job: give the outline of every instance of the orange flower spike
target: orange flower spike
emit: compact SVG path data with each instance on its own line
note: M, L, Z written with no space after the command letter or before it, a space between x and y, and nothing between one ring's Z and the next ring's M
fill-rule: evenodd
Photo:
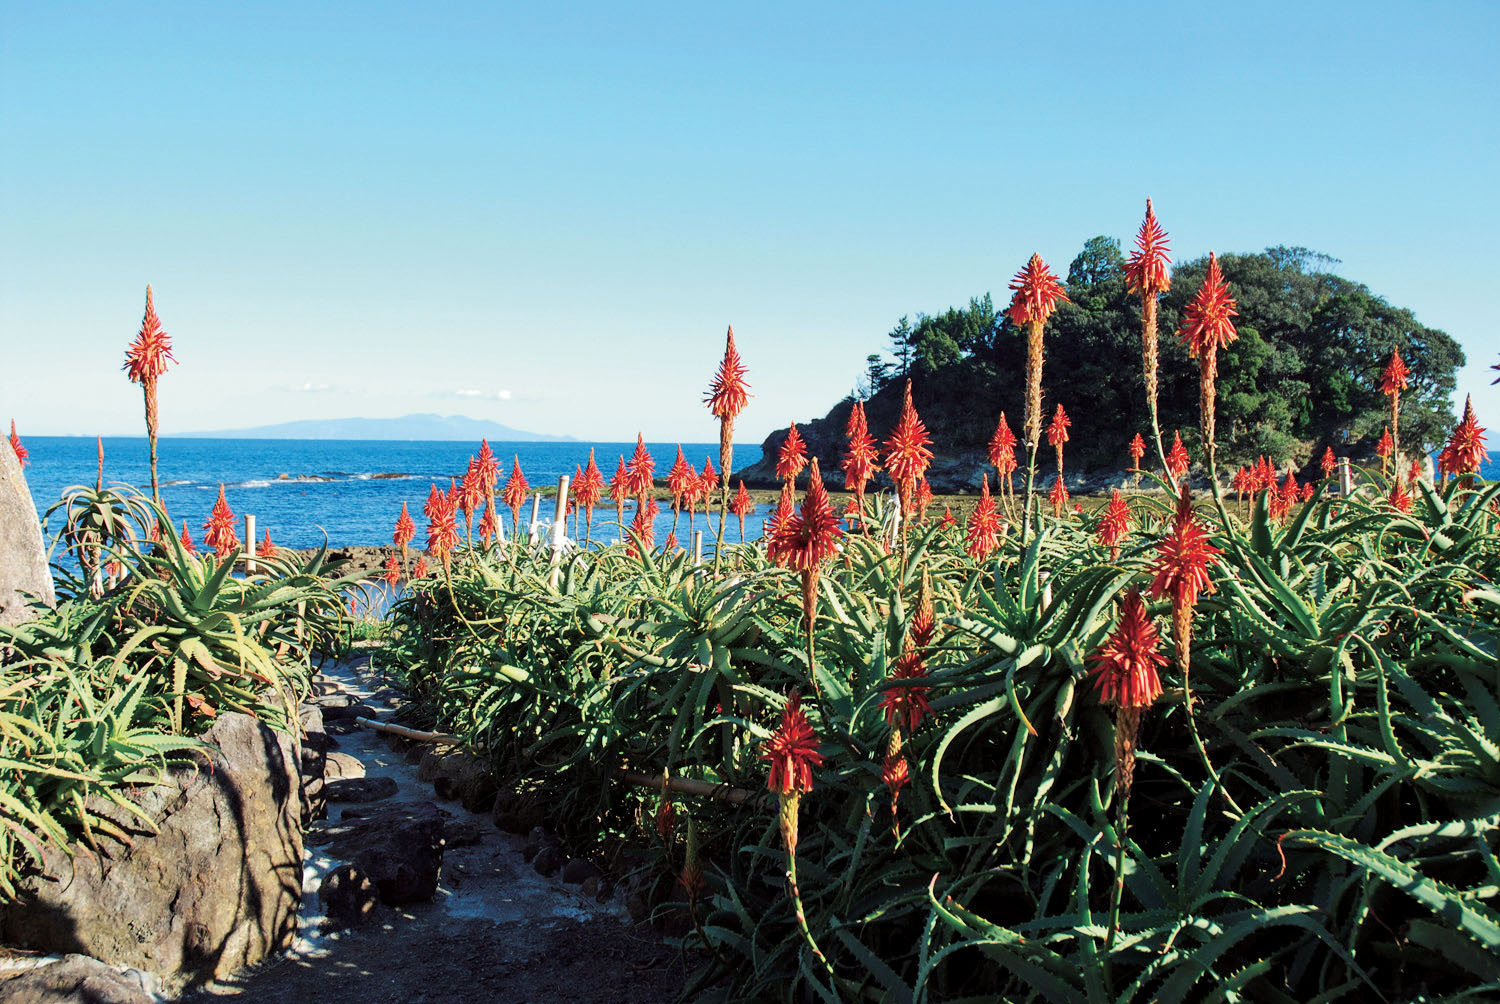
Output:
M478 456L475 461L480 481L481 488L488 494L492 494L498 482L498 463L488 443L487 438L483 438Z
M428 570L425 557L419 557L413 570L414 577L419 579L427 575Z
M1399 350L1393 349L1391 358L1381 374L1381 392L1388 397L1396 397L1409 386L1410 371L1400 356Z
M143 385L153 382L166 371L168 363L177 361L172 353L171 338L162 327L154 307L152 289L148 284L146 294L146 306L141 328L135 339L128 348L124 367L131 381Z
M1170 249L1168 236L1157 220L1151 201L1148 197L1145 217L1136 238L1136 249L1131 252L1124 269L1127 291L1139 294L1143 297L1153 297L1170 290L1171 284L1169 268L1171 260L1167 253Z
M392 542L401 549L402 563L406 563L407 546L415 534L415 525L408 511L407 503L403 500L401 512L394 526Z
M915 503L918 513L919 522L924 521L926 509L930 506L933 500L933 494L928 479L924 476L918 483L915 495Z
M1181 439L1180 430L1174 434L1174 441L1171 448L1166 457L1167 470L1174 480L1180 480L1187 474L1191 463L1190 458Z
M1463 418L1453 432L1439 456L1439 471L1445 476L1468 476L1476 473L1488 455L1485 445L1485 428L1478 425L1471 398L1467 396Z
M789 699L784 710L779 728L766 743L760 759L769 762L768 789L780 795L798 795L812 791L814 783L812 770L824 764L824 758L818 749L818 738L801 707L800 697L795 691Z
M1301 501L1305 503L1311 501L1315 494L1315 487L1310 481L1301 485Z
M904 507L909 504L918 482L924 475L934 455L930 448L932 440L914 408L911 381L907 380L902 409L895 427L886 441L886 469L899 487Z
M482 542L487 545L491 539L497 536L498 528L498 523L494 508L487 506L484 511L479 522L478 531Z
M637 445L632 456L626 465L628 479L629 494L637 498L642 498L654 488L653 475L656 463L645 447L642 434L638 433Z
M796 478L807 465L807 449L794 421L778 450L775 472L778 478L784 481L795 482Z
M720 483L720 474L713 466L711 457L705 457L705 464L699 476L699 483L701 496L705 501L705 510L712 492Z
M839 538L843 535L838 516L830 502L818 466L818 461L814 459L811 465L809 486L799 511L787 519L780 529L782 540L781 550L787 567L801 571L814 569L837 552Z
M1386 502L1396 511L1405 514L1409 514L1413 506L1412 498L1404 483L1397 481L1393 486Z
M1157 547L1157 556L1151 568L1153 579L1149 587L1151 598L1170 597L1176 609L1192 610L1201 595L1215 590L1208 570L1220 562L1221 551L1209 543L1209 535L1197 521L1191 509L1190 497L1184 488L1172 529Z
M1320 469L1325 480L1332 476L1338 465L1338 461L1330 447L1326 447L1325 452L1320 462Z
M528 494L530 486L522 471L517 454L513 456L513 467L502 491L502 498L506 505L512 509L514 525L518 530L521 509Z
M437 557L447 570L450 552L457 543L456 517L453 501L449 496L437 491L434 485L433 492L433 504L427 531L427 551Z
M1008 286L1014 293L1008 312L1011 319L1017 326L1036 322L1044 323L1056 309L1058 302L1070 302L1063 285L1039 256L1034 253L1026 265L1016 275Z
M1187 345L1190 356L1200 360L1200 425L1210 470L1214 470L1216 456L1215 419L1217 352L1238 338L1232 318L1237 315L1237 305L1222 274L1216 257L1211 251L1207 274L1202 286L1185 308L1179 338Z
M16 456L19 463L23 468L28 464L29 452L24 446L17 433L15 421L13 418L11 422L9 442Z
M892 667L890 675L891 680L918 681L928 677L926 658L936 632L935 615L928 584L924 581L901 654ZM880 706L892 728L909 735L916 730L924 719L935 714L927 698L931 688L925 684L918 683L885 690L880 701Z
M184 520L182 526L182 531L180 541L186 553L190 555L196 555L197 549L190 535L186 521Z
M1115 629L1092 654L1093 667L1090 672L1102 703L1120 708L1149 708L1163 692L1157 670L1169 661L1160 651L1160 638L1157 627L1146 612L1139 590L1133 588L1122 601L1120 618Z
M1120 541L1129 530L1131 514L1128 504L1124 500L1119 490L1112 491L1110 500L1102 512L1098 526L1098 541L1102 545L1110 548L1111 560L1115 560L1118 556Z
M1061 516L1063 508L1068 504L1069 495L1063 478L1058 476L1049 492L1048 499L1054 510L1054 515Z
M388 586L394 587L399 583L401 571L401 566L395 553L391 553L388 557L384 565L384 580Z
M732 324L727 331L725 353L705 400L706 405L715 417L731 422L743 411L748 401L748 385L744 379L747 371L735 346Z
M1062 405L1058 404L1053 417L1046 430L1047 437L1049 444L1058 447L1069 441L1068 428L1072 425Z
M1004 412L1002 412L988 445L988 458L991 465L998 469L1002 477L1015 469L1016 463L1014 452L1017 440L1006 419Z
M1000 517L991 497L986 473L982 479L981 494L975 509L970 516L966 530L966 550L976 562L983 562L999 545L998 533L1000 524Z
M675 460L667 475L667 488L673 499L673 506L674 510L681 508L688 484L692 477L691 468L685 459L680 443L677 447Z
M776 508L764 524L763 531L767 544L767 557L774 564L781 566L786 564L782 550L784 530L795 515L795 509L790 482L783 482L781 493Z
M204 545L214 549L217 557L223 559L239 547L240 542L235 531L236 518L229 506L226 499L223 485L221 483L218 496L208 520L204 525Z
M745 487L743 480L739 481L738 490L731 503L731 513L742 519L748 514L753 506L752 499Z
M1145 444L1141 435L1137 433L1130 442L1127 447L1127 451L1132 460L1132 467L1138 470L1140 467L1140 461L1144 457L1146 450Z
M950 529L957 525L956 520L952 511L951 506L945 505L944 512L941 521L941 526L945 529Z

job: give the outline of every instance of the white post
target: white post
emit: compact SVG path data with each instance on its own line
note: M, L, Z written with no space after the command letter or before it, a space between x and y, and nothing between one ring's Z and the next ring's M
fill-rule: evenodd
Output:
M552 589L556 590L560 577L560 561L566 537L566 516L570 477L566 474L559 477L554 516L551 528L551 548L550 561L551 569L549 582Z
M528 535L529 539L529 543L533 546L538 542L540 529L539 524L539 509L541 498L540 492L537 492L533 499L532 509Z
M1341 493L1344 497L1348 497L1351 493L1352 489L1352 470L1349 458L1346 456L1340 458L1340 483Z
M259 570L256 560L257 552L256 529L256 516L247 512L244 516L245 536L245 546L244 550L246 574L254 574Z
M703 530L695 530L693 534L693 563L695 567L701 566L703 562Z

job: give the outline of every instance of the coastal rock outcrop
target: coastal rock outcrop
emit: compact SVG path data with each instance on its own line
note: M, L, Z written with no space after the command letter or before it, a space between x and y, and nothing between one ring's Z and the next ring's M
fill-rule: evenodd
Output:
M49 606L55 605L56 599L38 517L20 462L8 443L0 451L0 625L14 626L32 618L32 609L26 596L36 597Z
M96 831L98 847L45 845L41 871L25 879L17 899L0 910L0 933L7 942L48 952L86 954L114 966L128 966L158 975L169 988L201 982L254 963L288 945L294 936L301 893L302 850L300 757L296 739L244 714L224 713L204 736L206 762L199 767L174 767L160 784L126 791L140 816L97 796L90 807L131 837L128 845Z

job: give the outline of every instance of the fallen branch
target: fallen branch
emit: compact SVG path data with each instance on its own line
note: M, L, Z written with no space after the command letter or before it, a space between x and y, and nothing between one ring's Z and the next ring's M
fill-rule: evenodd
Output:
M363 717L356 717L355 722L359 725L377 731L393 734L417 741L447 745L464 745L466 740L454 735L422 731L402 726L378 721Z
M617 776L628 783L659 791L672 791L677 793L711 798L735 804L758 800L766 796L765 791L755 791L686 778L652 775L622 769L615 772Z

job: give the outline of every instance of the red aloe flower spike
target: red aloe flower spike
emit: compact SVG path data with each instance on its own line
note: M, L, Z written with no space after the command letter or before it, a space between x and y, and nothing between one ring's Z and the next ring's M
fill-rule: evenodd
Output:
M1388 425L1383 431L1375 447L1375 452L1381 461L1381 471L1383 475L1387 468L1387 463L1394 453L1394 443Z
M1127 289L1141 295L1142 347L1143 376L1158 456L1164 456L1158 414L1158 332L1157 328L1158 296L1171 288L1167 234L1157 221L1152 204L1148 197L1145 218L1136 239L1136 250L1132 252L1125 269Z
M10 431L9 442L22 469L28 464L29 452L24 446L17 433L15 421L12 418Z
M995 431L988 444L988 457L990 464L997 469L997 489L1004 495L1008 487L1013 488L1011 484L1011 476L1017 467L1017 459L1015 455L1017 440L1006 419L1005 413L1002 411Z
M1047 438L1050 445L1059 446L1069 441L1069 436L1067 430L1072 424L1062 405L1058 404L1053 417L1046 430Z
M1232 318L1237 315L1236 303L1223 276L1216 257L1211 251L1208 270L1202 286L1185 308L1179 338L1187 345L1190 355L1200 360L1200 420L1203 442L1207 451L1210 474L1217 493L1216 466L1215 418L1217 352L1238 338Z
M782 551L782 533L795 511L790 483L783 482L781 493L776 508L763 524L763 535L767 543L767 557L774 565L785 566Z
M1422 473L1421 465L1419 461L1413 460L1408 468L1407 479L1410 482L1415 482L1421 479Z
M196 555L197 549L190 535L186 521L184 520L182 526L182 531L180 541L185 552L190 555Z
M1048 501L1053 506L1054 516L1060 517L1063 509L1068 504L1069 496L1063 477L1059 476L1054 482L1049 492Z
M513 467L503 489L501 497L505 504L512 509L514 531L519 536L519 521L521 509L529 492L530 486L522 471L517 454L513 456Z
M740 541L744 544L745 538L744 519L751 510L752 506L752 499L745 487L743 480L740 479L737 492L730 506L730 511L738 518L740 531Z
M685 459L680 443L677 447L675 460L667 475L667 488L672 497L673 523L674 532L678 513L682 506L690 480L693 480L692 469Z
M1093 653L1094 666L1091 672L1102 703L1116 707L1115 752L1116 787L1120 798L1127 798L1133 781L1136 741L1142 712L1153 704L1162 691L1157 669L1169 661L1159 652L1160 640L1156 626L1147 615L1138 590L1132 588L1122 602L1120 619L1115 630Z
M415 534L415 525L408 512L407 505L403 500L401 513L395 524L393 532L393 541L401 550L401 560L404 568L407 561L407 546Z
M413 577L419 579L426 576L428 571L427 564L425 558L420 555L413 570Z
M1399 425L1401 392L1408 387L1410 371L1400 356L1398 350L1393 349L1391 359L1381 374L1381 390L1390 400L1390 428L1392 439L1392 456L1399 459Z
M940 525L945 529L950 529L956 526L957 522L950 505L945 505L944 511Z
M896 425L886 441L886 469L898 486L903 518L908 517L917 482L923 477L934 455L930 448L932 441L913 404L911 380L907 380L902 409Z
M1118 559L1120 541L1129 530L1131 513L1119 490L1112 491L1110 500L1102 512L1098 527L1098 539L1100 544L1109 548L1111 561Z
M384 580L388 586L394 587L399 583L401 572L401 565L394 551L388 557L384 565Z
M920 682L928 677L926 658L935 636L935 616L928 581L924 578L916 609L906 636L902 653L891 668L890 681L907 681L904 686L888 688L883 693L880 705L893 730L910 735L919 727L924 718L933 716L934 712L927 698L931 687Z
M778 478L795 484L795 479L807 465L807 452L805 444L794 421L779 448L775 471Z
M624 523L623 515L624 501L630 494L630 478L623 455L620 455L616 471L609 484L611 498L615 505L617 512L617 523L623 527Z
M266 527L263 539L258 549L258 557L272 558L276 557L278 550L272 541L269 529Z
M482 511L486 499L478 459L471 457L464 478L460 484L457 498L458 508L464 515L466 526L466 535L472 543L473 531L473 519L475 511Z
M881 780L891 794L891 804L893 836L900 841L900 831L898 811L899 796L902 789L910 781L910 768L902 752L901 734L899 729L893 729L886 754L881 766Z
M966 531L966 550L976 562L981 562L999 546L998 534L1000 523L1000 518L990 494L987 473L982 478L981 494L978 503L969 520Z
M638 433L638 438L635 450L626 465L629 493L638 499L643 499L654 487L653 475L656 463L645 447L642 434Z
M1471 396L1466 396L1466 400L1463 418L1454 430L1439 456L1439 471L1445 478L1449 476L1470 476L1477 472L1488 455L1485 445L1485 428L1477 425L1477 417L1472 405Z
M801 707L800 695L793 691L784 709L779 728L766 743L760 758L769 763L768 790L783 796L795 796L812 791L814 784L812 769L823 766L824 758L818 749L818 738Z
M719 541L722 545L723 515L728 503L728 481L732 466L734 421L747 404L748 386L744 379L746 368L741 361L735 345L732 324L727 331L725 353L706 398L706 403L711 413L720 419L720 465L722 472Z
M875 441L869 432L863 402L856 402L852 408L846 427L849 448L843 459L843 466L845 488L853 493L857 514L861 512L865 488L879 467L877 462L878 452Z
M1409 514L1413 506L1412 498L1404 483L1398 481L1393 484L1387 501L1390 506L1397 511L1404 514Z
M1174 442L1166 457L1167 470L1173 480L1178 481L1185 477L1190 467L1190 458L1181 439L1180 430L1174 434Z
M1138 432L1129 443L1127 449L1128 453L1132 459L1132 464L1138 471L1140 467L1140 462L1146 451L1145 445L1141 436Z
M1092 654L1094 665L1091 672L1101 703L1120 708L1148 709L1163 692L1157 669L1170 661L1160 651L1160 638L1156 626L1147 614L1138 589L1131 589L1122 601L1120 618L1114 631Z
M1191 618L1199 596L1215 589L1208 570L1220 561L1221 551L1210 544L1207 532L1197 521L1193 513L1188 492L1184 485L1172 529L1157 547L1157 556L1150 570L1154 576L1148 591L1152 598L1171 597L1174 613L1174 636L1177 643L1179 662L1185 672L1191 635Z
M487 546L491 539L498 535L498 521L495 511L492 506L487 506L481 517L478 529L481 540Z
M158 379L166 370L168 362L177 362L172 353L170 337L162 327L154 308L152 290L148 284L146 292L146 305L141 329L127 350L124 368L132 382L140 384L143 390L149 449L153 499L160 503L157 473Z
M714 468L710 457L705 456L705 466L699 476L699 487L700 495L704 502L706 520L714 488L720 487L720 474Z
M919 524L925 522L925 514L933 499L933 494L928 479L924 476L918 483L915 495L915 503L917 510L917 517Z
M1315 488L1311 482L1307 482L1302 485L1301 490L1301 501L1305 503L1311 501L1315 494Z
M1036 253L1008 285L1015 292L1008 311L1013 324L1027 327L1028 347L1026 374L1027 390L1024 429L1032 459L1029 465L1027 506L1030 505L1031 484L1034 477L1034 457L1041 430L1043 347L1042 337L1045 322L1054 311L1058 302L1069 300L1062 285Z
M450 552L457 543L456 517L452 497L438 491L434 485L430 496L431 510L427 532L427 551L439 559L443 563L445 574L448 570Z
M1325 452L1320 462L1320 469L1325 480L1332 476L1338 465L1338 461L1330 447L1326 447Z
M240 546L240 542L235 531L236 518L229 506L221 483L218 496L208 520L204 525L204 546L213 548L218 558L223 559Z
M664 543L664 551L669 552L676 550L678 547L678 542L674 531L669 531Z
M785 520L779 528L780 550L786 567L800 571L814 569L837 551L839 539L842 535L838 517L830 502L823 483L816 458L811 463L810 482L800 510Z

